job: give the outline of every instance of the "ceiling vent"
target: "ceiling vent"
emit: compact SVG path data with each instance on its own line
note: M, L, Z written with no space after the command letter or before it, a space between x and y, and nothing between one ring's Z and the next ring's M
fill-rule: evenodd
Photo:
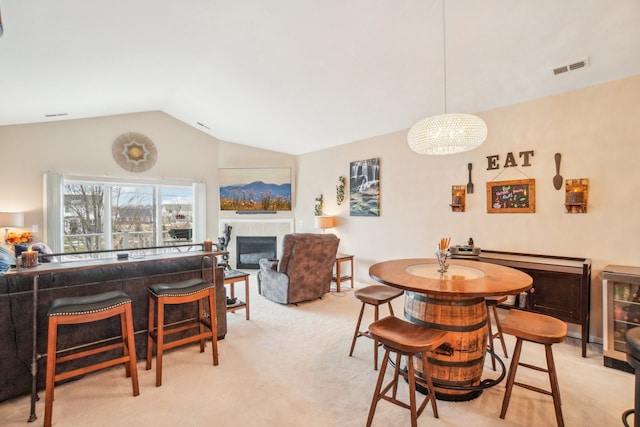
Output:
M568 65L563 66L553 69L553 75L557 75L565 73L569 71L573 71L588 67L589 63L588 58Z
M556 75L564 73L568 71L568 67L566 66L562 66L564 67L555 68L553 71L554 75Z

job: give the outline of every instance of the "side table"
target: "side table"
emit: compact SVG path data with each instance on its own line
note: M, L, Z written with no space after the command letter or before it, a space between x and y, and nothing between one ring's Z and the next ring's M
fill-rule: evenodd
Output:
M238 282L244 281L245 285L245 297L246 301L237 300L233 305L227 305L226 311L229 312L236 312L234 311L245 309L246 316L246 320L250 320L249 286L249 273L235 270L225 270L224 275L224 285L230 285L230 298L235 298L235 283Z
M337 292L340 292L340 287L342 282L347 281L351 281L351 288L355 287L354 286L354 255L351 255L338 253L336 256L335 265L336 265L335 269L336 273L335 277L331 279L336 282L336 286ZM341 263L346 262L350 262L350 274L343 275L341 271Z

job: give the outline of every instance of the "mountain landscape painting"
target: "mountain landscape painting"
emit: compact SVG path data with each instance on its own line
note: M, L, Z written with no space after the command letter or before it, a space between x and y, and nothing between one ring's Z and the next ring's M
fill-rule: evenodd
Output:
M291 172L289 168L234 168L232 169L219 169L219 188L220 210L251 211L288 211L292 210Z

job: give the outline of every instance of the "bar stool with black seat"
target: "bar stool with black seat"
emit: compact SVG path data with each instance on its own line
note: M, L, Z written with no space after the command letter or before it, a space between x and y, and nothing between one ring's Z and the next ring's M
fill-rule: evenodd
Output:
M133 320L130 297L122 291L111 291L96 295L83 297L67 297L55 299L50 303L48 311L48 320L47 357L45 395L45 410L44 427L50 427L52 422L52 413L54 394L54 387L56 382L120 364L124 364L126 377L131 377L134 397L139 395L139 389L137 371L135 345L133 330ZM57 355L57 334L59 325L74 325L94 322L110 318L119 315L122 342L107 344L59 357ZM114 350L123 349L123 355L119 357L59 373L55 372L57 365L74 360Z
M200 341L200 352L205 352L205 340L210 338L212 342L213 364L218 366L217 329L215 306L215 289L214 284L207 280L201 279L191 279L179 282L149 285L148 290L149 309L148 316L148 331L146 365L146 369L150 370L152 366L153 343L156 342L156 386L160 386L162 382L162 363L164 350L170 349L196 341ZM198 306L198 314L195 320L168 327L165 323L165 305L176 305L197 302ZM172 334L198 328L198 333L174 340L169 342L165 342L165 337ZM205 314L203 301L208 298L209 316ZM157 307L157 323L154 325ZM211 330L205 330L205 326Z
M446 340L447 332L426 327L405 321L393 316L388 316L369 325L369 334L376 340L381 343L386 350L380 370L369 413L367 421L367 427L371 425L374 416L378 401L383 399L411 411L411 426L416 427L418 418L421 414L430 400L434 417L438 418L436 399L433 385L429 360L429 353L434 351ZM399 376L405 377L409 385L409 404L396 398ZM393 379L382 389L383 382L391 351L396 354L395 366ZM419 408L416 407L416 382L422 385L428 392ZM414 355L420 355L423 365L423 378L415 376ZM407 372L401 372L400 368L401 356L407 356ZM391 397L386 394L392 389Z
M402 295L404 291L399 289L384 285L372 285L361 289L356 290L354 294L356 298L363 302L362 304L355 330L349 354L350 358L354 350L357 338L362 336L371 338L368 331L360 331L361 324L366 304L374 306L374 321L379 320L379 306L387 303L390 314L394 316L393 308L391 304L392 300ZM378 350L377 352L378 343L374 339L374 370L377 370L378 362Z
M552 344L563 342L567 334L567 325L563 322L550 316L513 309L502 322L503 333L515 336L516 342L507 379L506 388L501 411L500 418L505 418L513 387L515 385L540 393L552 396L558 426L563 427L564 423L561 408L560 394L552 349ZM535 386L515 381L517 366L524 367L542 372L547 372L549 376L551 391L545 390ZM547 368L520 362L523 341L544 345L545 349Z
M502 328L498 313L497 306L503 303L507 300L507 296L501 296L499 297L486 297L485 300L488 310L488 339L491 356L492 367L495 372L496 368L495 362L496 360L494 344L494 340L498 338L501 344L504 356L508 359L508 354L502 331ZM493 332L493 329L491 319L492 315L496 328L496 332Z
M634 427L640 427L640 356L640 327L636 327L626 331L625 336L626 345L627 361L634 370L635 374L634 408L628 410L623 413L622 418L623 424L628 427L629 427L628 418L631 414L634 414Z

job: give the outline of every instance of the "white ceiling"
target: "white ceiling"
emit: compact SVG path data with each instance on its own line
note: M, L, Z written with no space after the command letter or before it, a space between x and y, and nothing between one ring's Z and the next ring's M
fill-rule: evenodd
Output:
M442 0L193 0L185 1L139 0L0 0L4 33L0 40L0 126L160 110L219 139L296 155L404 129L424 117L445 112L443 45L446 45L446 108L447 112L477 112L640 74L640 2L636 0L452 0L446 1L446 44L443 40ZM590 67L554 76L552 69L588 58ZM46 115L63 113L67 115L49 119Z

